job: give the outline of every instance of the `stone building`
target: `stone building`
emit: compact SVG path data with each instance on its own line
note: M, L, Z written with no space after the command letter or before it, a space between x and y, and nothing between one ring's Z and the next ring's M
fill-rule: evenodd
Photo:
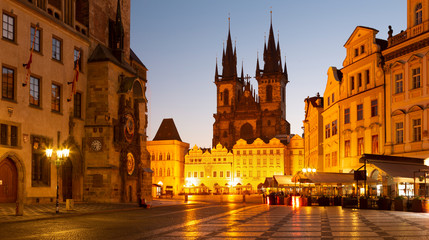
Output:
M182 141L172 118L168 119L163 119L163 120L153 140L147 142L147 148L151 158L151 168L153 172L152 182L161 186L161 190L164 194L166 189L172 189L174 195L180 193L185 182L184 177L185 156L189 149L189 144Z
M390 155L411 157L426 158L429 156L429 75L428 71L429 55L429 1L425 0L407 0L407 29L395 35L389 31L388 43L388 47L383 51L386 89L386 125L387 127L385 145L385 152Z
M255 77L258 82L258 95L255 91L248 80L250 77L244 76L243 68L239 77L237 73L237 55L236 50L232 45L230 30L228 31L228 35L226 47L223 51L222 64L222 73L218 74L218 67L216 62L215 78L215 82L217 89L217 111L214 115L215 121L213 125L213 147L219 143L231 150L237 140L242 139L251 142L257 138L269 140L279 135L289 135L290 131L290 125L286 119L286 86L288 82L288 78L286 64L282 67L279 42L275 43L272 25L271 23L269 32L268 43L264 45L264 67L260 70L259 63L259 59L257 59L256 73Z
M312 97L307 97L305 100L305 118L303 122L304 132L304 140L303 138L304 146L304 168L314 168L319 171L323 171L323 146L322 144L324 135L323 132L323 119L322 115L323 107L323 97L320 97L319 92L316 96Z
M130 47L130 1L102 0L91 1L83 0L36 0L32 1L16 0L5 0L0 2L2 13L2 31L0 63L2 68L2 90L0 118L1 130L0 155L0 176L10 176L2 180L1 188L7 187L9 191L0 191L0 202L53 202L56 196L57 178L61 200L70 198L79 201L114 202L135 202L138 198L150 196L151 188L150 162L146 148L147 107L145 94L146 86L146 68ZM58 156L48 159L45 154L45 148L70 149L70 156L63 161L58 172L53 162Z
M354 31L345 44L346 54L342 69L331 67L328 71L328 77L323 99L322 123L319 123L318 133L324 132L323 140L318 140L319 145L323 146L323 170L333 172L350 172L362 166L359 160L364 154L391 156L422 158L427 158L429 151L429 116L428 112L429 100L428 74L429 28L429 0L407 0L407 29L395 35L389 25L388 41L376 38L378 31L367 27L358 26ZM306 150L312 151L308 155L312 154L316 146L314 142L315 130L309 125L305 130ZM369 169L367 174L375 179L381 179L377 169ZM304 124L309 120L307 114Z

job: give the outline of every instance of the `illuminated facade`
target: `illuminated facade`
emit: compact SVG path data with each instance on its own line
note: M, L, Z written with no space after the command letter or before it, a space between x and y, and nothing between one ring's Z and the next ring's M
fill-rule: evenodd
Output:
M161 186L164 194L166 189L172 189L174 195L180 193L185 182L184 177L185 156L189 148L189 144L182 141L175 125L173 119L164 119L159 128L157 133L152 141L147 141L147 148L151 158L151 168L153 172L152 178L152 182Z
M305 167L309 167L311 166L306 166L304 160L304 140L301 136L297 135L293 135L293 137L291 138L289 143L287 144L285 157L284 164L285 164L284 171L284 175L294 175L299 171L300 171Z
M304 146L304 168L314 168L319 171L323 171L323 146L322 144L324 135L323 130L323 119L322 115L323 109L323 98L318 94L314 97L307 97L305 100L305 120L303 121L304 131L304 140L303 138Z
M8 180L2 179L0 190L0 202L51 203L56 196L57 175L59 175L59 194L61 200L72 199L79 201L106 202L135 202L140 198L150 198L151 186L150 164L146 148L146 73L147 69L130 48L130 0L86 1L82 0L48 1L1 0L0 5L2 12L2 32L0 62L2 69L2 90L0 119L1 129L0 154L0 173L11 176ZM70 149L70 156L59 168L58 174L54 163L45 157L45 149L49 147ZM78 81L72 81L78 72ZM1 189L7 185L8 191ZM72 95L73 87L76 93Z
M222 73L218 75L218 68L216 62L215 78L215 82L217 89L217 112L213 115L215 119L213 126L213 133L212 146L214 147L219 143L231 150L237 140L242 139L250 142L258 138L268 140L279 135L290 135L290 125L286 119L286 86L289 81L286 66L282 67L279 42L275 43L273 29L271 23L268 41L264 48L264 66L261 70L259 66L259 59L257 59L256 72L255 78L258 82L257 95L249 82L250 76L245 77L242 69L240 78L237 73L237 57L236 48L233 49L230 32L228 32L228 37L226 47L223 52L222 63Z
M202 150L195 145L185 156L185 187L191 188L194 187L201 187L199 191L210 191L213 193L227 193L232 191L230 188L234 186L233 169L233 153L221 145L219 143L215 148Z
M425 0L407 0L407 29L395 35L389 33L388 44L388 48L383 53L385 60L385 73L387 98L386 123L388 129L386 132L386 143L385 148L386 154L400 156L427 158L429 154L429 74L428 72L429 54L429 1Z

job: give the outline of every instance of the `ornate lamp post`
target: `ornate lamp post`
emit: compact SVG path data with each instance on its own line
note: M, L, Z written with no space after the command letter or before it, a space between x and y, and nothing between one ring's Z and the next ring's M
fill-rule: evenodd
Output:
M59 174L59 168L62 164L67 157L68 159L70 150L68 149L63 149L61 150L56 150L56 158L53 162L55 163L57 170L57 177L56 196L56 213L59 213L59 182L58 178ZM53 153L53 149L48 148L47 150L46 148L46 156L52 161L51 156L52 158Z

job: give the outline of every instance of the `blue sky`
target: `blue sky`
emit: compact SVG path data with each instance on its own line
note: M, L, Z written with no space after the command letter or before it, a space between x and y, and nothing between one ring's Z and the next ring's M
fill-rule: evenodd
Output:
M357 26L366 26L380 30L376 38L387 39L388 25L392 25L395 34L406 29L406 0L400 0L324 0L299 1L293 0L180 0L131 0L131 47L148 68L148 87L147 94L149 111L148 140L152 140L163 118L173 118L183 141L201 147L211 147L214 120L213 115L216 111L216 88L214 80L216 56L221 67L222 45L226 41L228 30L228 15L231 19L231 34L233 42L236 40L238 68L240 73L242 61L244 66L244 73L254 77L256 64L257 53L262 56L264 41L264 36L268 34L270 23L270 11L271 9L276 42L279 34L282 62L286 55L289 80L286 90L286 119L291 123L291 133L302 135L302 122L304 118L304 99L308 96L315 96L317 92L323 94L326 82L328 67L334 66L340 69L346 53L343 45ZM256 87L258 83L252 78L252 83ZM260 56L260 64L264 61Z

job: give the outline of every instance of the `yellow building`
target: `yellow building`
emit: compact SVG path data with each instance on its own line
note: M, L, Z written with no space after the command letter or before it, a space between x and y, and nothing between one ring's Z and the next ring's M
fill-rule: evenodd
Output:
M182 191L189 193L193 192L198 193L202 192L218 194L219 193L229 193L233 191L232 187L234 186L233 165L233 154L225 147L220 144L218 144L215 148L202 150L195 145L185 156L185 185Z
M184 184L184 170L185 156L189 148L189 144L182 141L175 125L173 119L163 119L163 120L153 140L147 142L147 148L151 158L151 168L153 172L152 178L152 182L162 187L161 193L165 194L166 189L167 191L173 190L173 195L180 193Z
M146 68L130 47L130 0L102 0L89 1L77 0L53 1L1 0L0 5L2 12L2 32L0 62L2 69L2 90L0 120L1 130L0 151L0 173L11 177L1 179L0 202L39 203L54 202L58 183L60 200L71 199L78 201L119 202L135 202L142 197L150 196L151 184L150 165L146 150ZM47 148L61 149L70 148L70 156L62 159L60 168L54 165L59 156L46 157L45 152ZM3 191L6 185L9 191ZM74 77L78 72L78 79Z
M304 139L298 135L294 135L290 140L289 144L287 145L286 152L285 156L286 156L284 163L285 165L284 171L284 175L293 175L300 171L304 168L310 166L306 166L304 160L305 160L304 151Z
M305 100L305 120L303 121L304 129L304 164L303 168L314 168L318 171L323 171L323 161L324 157L323 152L323 119L322 115L323 109L323 97L320 97L319 93L314 97L307 97Z
M425 0L407 0L407 29L395 35L389 32L388 47L383 53L385 59L386 99L387 104L386 115L386 127L387 125L385 152L390 155L413 157L426 158L429 156L429 84L429 75L428 71L429 55L429 1Z

